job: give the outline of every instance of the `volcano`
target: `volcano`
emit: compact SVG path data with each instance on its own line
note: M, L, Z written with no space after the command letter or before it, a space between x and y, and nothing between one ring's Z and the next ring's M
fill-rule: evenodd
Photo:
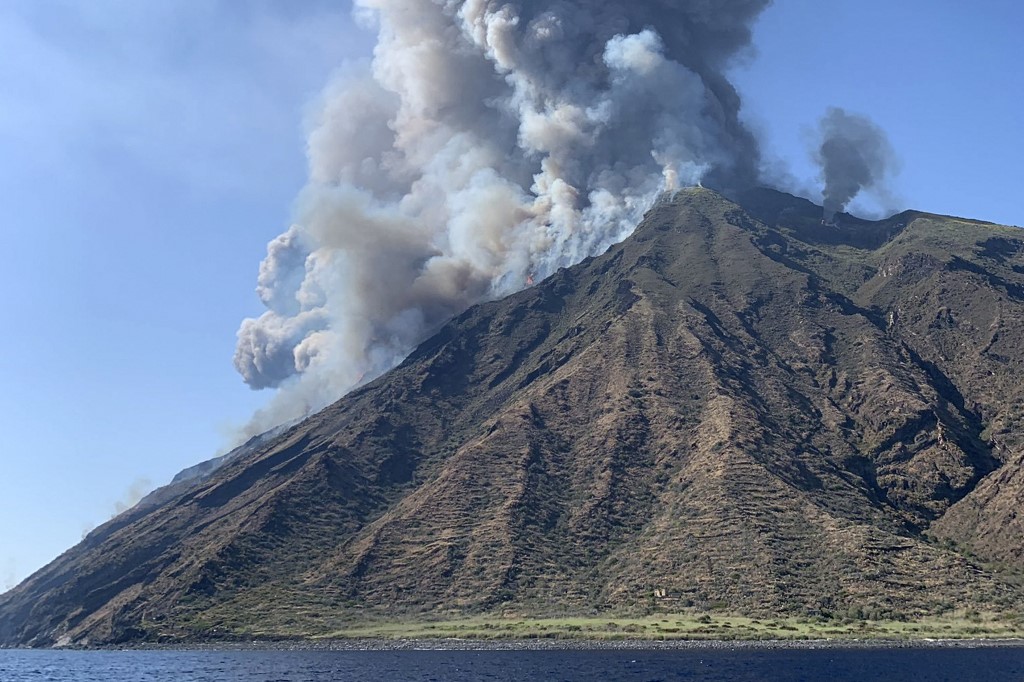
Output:
M314 636L369 619L409 619L485 613L590 614L649 612L661 608L652 593L675 609L719 609L754 615L860 612L910 618L957 609L1008 612L1024 603L1024 528L1017 514L1024 497L1024 239L1019 229L913 211L875 222L843 215L823 226L821 206L762 188L730 197L698 187L661 199L625 242L506 299L473 307L442 328L393 371L280 434L257 441L208 474L180 482L107 523L0 599L0 645L73 645L264 636Z

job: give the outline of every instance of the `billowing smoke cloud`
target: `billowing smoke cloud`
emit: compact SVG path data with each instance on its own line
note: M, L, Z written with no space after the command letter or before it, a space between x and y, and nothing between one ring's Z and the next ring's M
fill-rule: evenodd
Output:
M838 212L843 211L860 192L866 190L884 197L888 196L885 184L893 165L894 154L884 131L866 117L851 114L839 108L830 108L821 121L819 130L821 142L814 159L819 163L825 185L823 192L825 215L830 219Z
M627 236L659 193L703 180L725 189L756 183L760 157L755 139L739 120L740 98L723 71L750 42L750 25L771 0L355 0L357 18L379 35L372 63L350 68L326 91L308 137L310 181L300 197L295 225L271 243L259 273L258 292L268 312L242 323L234 363L250 387L282 389L252 427L255 431L323 406L359 383L388 370L447 319L476 302L510 293L599 251Z

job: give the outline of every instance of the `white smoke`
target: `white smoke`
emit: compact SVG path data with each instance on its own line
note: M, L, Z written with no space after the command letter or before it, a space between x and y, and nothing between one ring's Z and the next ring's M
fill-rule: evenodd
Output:
M739 97L722 72L750 40L750 25L770 0L647 0L640 2L581 0L355 0L357 18L379 34L372 63L351 67L327 89L308 136L309 182L300 197L295 225L271 243L259 273L258 292L268 311L241 323L235 365L250 387L281 389L249 429L255 432L319 408L395 365L442 323L473 303L511 293L602 250L629 235L657 194L706 179L721 187L754 182L760 157L753 136L738 122Z
M6 558L3 564L2 571L0 571L0 593L10 590L17 586L18 582L18 569L17 562L12 558Z
M132 508L140 502L154 487L152 481L147 478L138 478L131 483L122 496L114 505L114 517Z

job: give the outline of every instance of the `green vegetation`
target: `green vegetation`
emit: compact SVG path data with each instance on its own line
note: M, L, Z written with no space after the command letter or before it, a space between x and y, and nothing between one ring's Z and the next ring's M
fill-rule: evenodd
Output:
M261 622L257 619L196 620L189 622L185 630L176 633L151 631L149 639L191 641L213 639L238 639L352 640L361 639L404 640L408 639L511 640L549 639L595 641L638 640L667 641L886 640L899 641L981 639L1024 639L1024 616L966 610L911 620L870 619L855 615L839 616L757 618L717 613L654 614L643 617L612 616L529 618L510 616L480 616L441 620L370 621L331 625L324 614L300 613L294 618Z
M952 616L928 618L915 621L875 621L846 618L837 619L775 618L756 619L747 617L711 614L659 615L643 618L621 618L607 617L528 619L480 617L440 622L379 623L337 630L318 637L325 639L506 639L659 640L757 640L860 639L909 640L919 639L1024 638L1024 620L1010 620L991 614L966 612Z

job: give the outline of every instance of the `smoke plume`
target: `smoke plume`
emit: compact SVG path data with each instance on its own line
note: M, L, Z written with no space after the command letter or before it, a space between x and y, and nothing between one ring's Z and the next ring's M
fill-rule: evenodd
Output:
M2 572L0 575L0 594L12 589L17 586L18 582L17 575L17 562L12 558L8 558L4 560Z
M866 117L851 114L839 108L830 108L821 121L819 130L821 143L814 157L820 167L825 186L823 191L825 215L829 220L838 212L843 211L858 194L866 189L884 198L888 196L885 184L893 164L894 154L884 131Z
M154 487L152 481L146 478L138 478L131 483L122 496L121 499L114 503L114 517L132 508L142 500Z
M321 407L353 387L391 368L444 321L476 302L511 293L602 250L628 235L659 193L703 181L724 189L756 183L760 158L755 138L739 121L740 99L724 70L750 43L752 23L771 0L368 0L355 0L356 19L379 34L372 63L349 67L326 91L308 134L309 182L299 199L295 225L271 243L259 272L258 293L268 311L241 323L234 363L250 387L282 389L250 428L253 432Z

